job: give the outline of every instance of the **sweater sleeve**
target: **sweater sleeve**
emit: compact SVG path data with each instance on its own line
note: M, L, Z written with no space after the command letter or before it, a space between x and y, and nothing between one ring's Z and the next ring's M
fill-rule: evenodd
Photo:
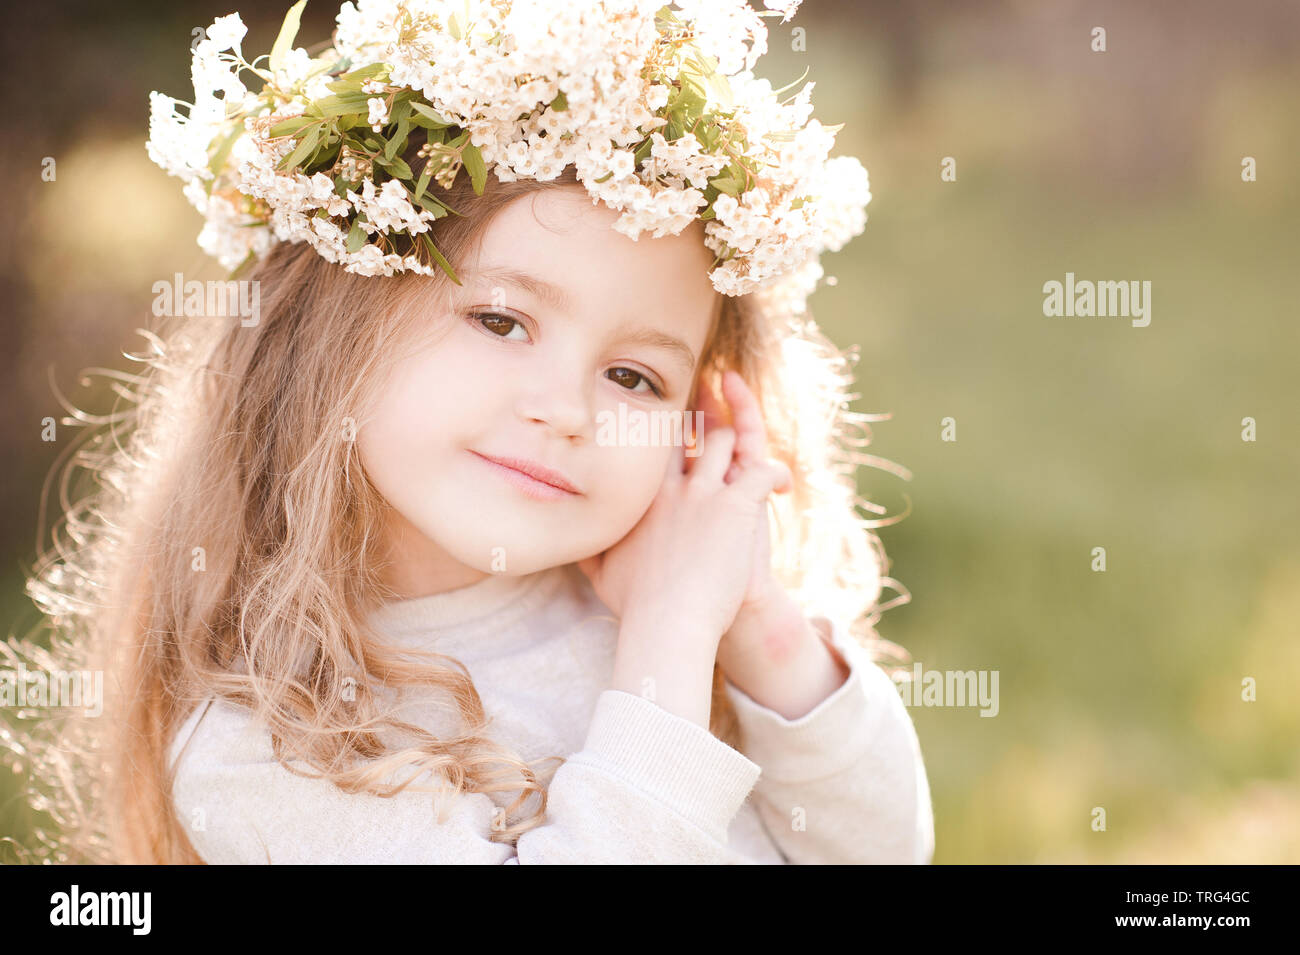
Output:
M224 701L212 701L181 729L200 723L180 755L173 791L174 808L198 854L208 863L383 864L570 864L574 863L743 864L747 861L728 847L727 828L758 779L760 767L701 727L641 697L618 690L604 690L598 699L583 748L560 766L549 783L546 822L518 837L515 847L488 839L500 810L485 793L465 793L450 802L446 819L435 819L432 794L404 790L392 796L344 792L327 780L300 776L281 765L273 755L269 732L252 724L248 713Z
M934 852L933 817L928 781L914 726L892 680L837 623L821 616L812 618L850 669L848 679L810 712L792 721L755 701L728 680L725 685L742 727L745 753L762 767L753 797L754 804L771 837L791 864L930 863Z

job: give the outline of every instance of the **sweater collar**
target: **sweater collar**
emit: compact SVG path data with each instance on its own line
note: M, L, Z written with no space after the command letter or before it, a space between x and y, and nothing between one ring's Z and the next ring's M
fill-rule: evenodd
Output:
M555 591L573 565L562 565L527 575L490 575L475 583L448 591L390 602L380 606L371 613L370 622L379 630L396 637L426 634L430 631L471 625L491 618L495 624L504 625L538 606Z

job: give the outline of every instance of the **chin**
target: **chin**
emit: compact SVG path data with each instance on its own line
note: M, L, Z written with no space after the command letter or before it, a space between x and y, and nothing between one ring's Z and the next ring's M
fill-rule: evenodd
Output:
M579 558L570 558L556 552L552 547L538 546L533 542L524 542L511 537L495 538L480 537L473 541L461 541L445 548L456 560L483 573L500 576L522 576L568 563Z

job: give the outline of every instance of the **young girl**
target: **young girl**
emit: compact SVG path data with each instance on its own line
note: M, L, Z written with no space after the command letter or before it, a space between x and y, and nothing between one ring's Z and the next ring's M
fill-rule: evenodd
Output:
M259 320L179 318L146 335L153 346L131 413L109 416L84 462L100 483L67 513L71 536L28 585L54 626L50 652L14 645L49 670L102 669L107 677L102 717L44 721L27 749L55 790L46 804L63 830L47 847L58 860L131 862L708 863L917 863L931 860L934 837L928 785L914 729L890 677L874 662L893 647L875 636L885 559L871 522L857 516L848 429L870 418L848 412L846 357L772 292L722 293L716 266L744 261L698 218L638 239L574 165L527 177L503 160L486 183L463 136L474 114L431 96L443 126L387 152L363 136L403 134L401 71L391 68L354 79L385 100L358 123L321 134L319 161L344 185L319 201L323 223L346 196L375 225L372 178L385 168L394 184L424 177L446 214L421 231L416 204L385 206L407 229L376 230L384 275L355 241L331 246L332 229L267 217L279 241L245 238L261 307ZM332 47L313 62L369 63L358 35L382 33L382 3L345 4ZM266 214L278 196L250 185L258 170L244 152L245 215ZM207 31L219 49L238 48L238 18L221 18ZM621 23L605 4L587 4L580 25ZM370 162L342 169L350 131ZM210 226L238 206L214 210L220 179L205 204ZM653 439L662 421L681 422L670 441ZM464 24L429 27L465 43Z

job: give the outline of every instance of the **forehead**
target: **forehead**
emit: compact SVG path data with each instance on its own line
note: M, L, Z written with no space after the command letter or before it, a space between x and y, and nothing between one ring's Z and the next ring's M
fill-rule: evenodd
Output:
M613 228L620 213L592 200L581 186L564 186L531 192L505 204L487 225L465 265L463 278L468 291L493 293L507 304L525 295L561 312L611 311L655 325L673 326L699 350L723 299L707 277L714 256L704 244L703 222L696 220L678 234L655 237L650 229L633 240ZM539 279L537 283L519 282L520 274Z
M539 276L568 293L574 306L593 296L638 301L648 307L656 305L665 313L682 310L709 318L716 309L719 296L707 276L714 255L704 243L704 224L697 219L677 234L653 237L653 230L644 231L634 240L613 228L621 213L591 199L583 187L573 185L543 189L514 199L498 212L481 235L467 272L473 275L483 266L506 268Z

